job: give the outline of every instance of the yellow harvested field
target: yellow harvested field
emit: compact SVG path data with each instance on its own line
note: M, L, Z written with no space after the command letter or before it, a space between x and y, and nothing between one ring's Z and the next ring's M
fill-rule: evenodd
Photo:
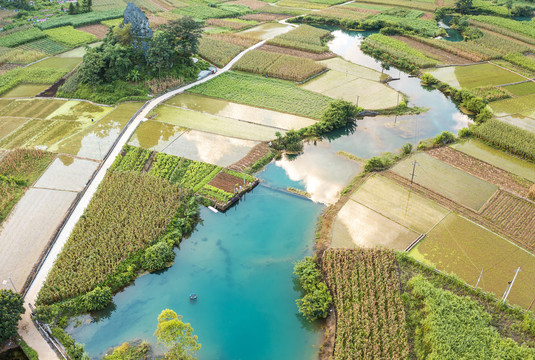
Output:
M404 99L397 91L382 83L335 70L330 70L324 74L300 86L307 90L319 93L336 99L340 98L351 102L356 103L358 97L358 105L369 110L392 108L398 106L398 101Z
M352 75L356 77L376 81L380 81L381 77L381 73L370 68L355 64L351 62L345 60L340 57L333 58L321 61L320 62L332 70L335 70L342 73Z

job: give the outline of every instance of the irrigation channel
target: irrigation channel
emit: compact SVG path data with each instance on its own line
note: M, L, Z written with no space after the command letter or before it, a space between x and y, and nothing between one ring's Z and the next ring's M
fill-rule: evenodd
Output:
M293 262L312 253L315 225L324 203L332 203L337 193L360 169L359 165L336 154L340 149L365 158L397 149L406 142L415 142L447 130L455 132L470 121L450 100L437 90L426 90L420 86L419 80L394 68L386 72L398 80L390 82L390 86L410 97L409 105L430 108L422 115L369 117L358 121L357 127L339 130L324 141L305 145L304 154L291 159L284 158L271 164L258 176L265 181L225 214L215 214L206 209L201 210L202 222L191 237L182 243L173 266L163 271L142 276L114 297L112 305L103 312L78 318L67 329L92 357L102 356L112 347L127 341L142 339L153 343L158 314L167 307L184 316L183 320L192 324L202 346L198 359L313 359L318 350L320 330L308 324L298 315L295 300L300 294L292 276ZM370 33L334 30L334 38L329 44L332 51L350 61L381 71L380 64L359 50L360 41ZM282 190L290 186L309 191L314 202ZM187 295L192 292L198 293L198 300L191 303Z

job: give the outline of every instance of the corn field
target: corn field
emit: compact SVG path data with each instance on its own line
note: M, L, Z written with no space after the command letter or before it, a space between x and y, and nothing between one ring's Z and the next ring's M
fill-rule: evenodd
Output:
M405 321L405 311L398 291L399 281L396 258L393 252L385 250L369 249L348 250L344 249L330 249L324 253L323 266L327 283L332 293L337 315L334 359L338 360L345 359L351 360L366 359L408 359L409 351Z
M58 257L38 297L38 303L50 304L88 292L110 275L115 273L118 265L130 255L144 248L155 240L166 228L182 201L182 194L180 189L166 180L142 173L110 171L106 176Z

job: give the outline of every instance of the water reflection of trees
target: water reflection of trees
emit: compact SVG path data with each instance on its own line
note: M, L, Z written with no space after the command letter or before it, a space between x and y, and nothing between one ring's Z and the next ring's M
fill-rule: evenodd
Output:
M330 142L335 140L341 137L350 135L354 134L358 126L357 124L357 120L354 120L354 121L345 126L346 127L339 128L322 136L321 140L326 140Z

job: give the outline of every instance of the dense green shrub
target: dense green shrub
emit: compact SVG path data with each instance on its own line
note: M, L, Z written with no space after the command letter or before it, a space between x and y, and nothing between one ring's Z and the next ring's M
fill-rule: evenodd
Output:
M105 104L114 104L125 101L132 100L136 100L145 101L149 99L147 90L143 85L125 82L126 81L117 80L109 84L99 84L93 87L89 84L84 84L76 83L78 79L74 79L70 82L66 82L63 86L59 88L57 95L59 97L80 99L84 99L92 101L96 103ZM72 89L77 89L73 92L67 92Z
M61 328L56 326L52 328L52 336L56 338L64 347L67 353L72 360L88 360L89 358L84 350L84 346L75 342L73 338Z
M455 142L455 135L449 131L443 131L442 133L438 135L433 139L433 143L440 146L449 144Z
M17 334L17 326L22 314L26 311L23 306L24 301L21 295L10 290L0 289L0 344L2 344Z
M332 303L332 297L327 286L324 281L321 273L315 260L311 257L306 257L295 265L294 270L294 274L298 276L299 282L305 293L304 297L296 301L300 312L307 320L312 321L321 318L326 318Z
M428 73L423 73L421 77L420 77L422 85L427 86L435 85L438 83L438 79L437 79L430 74Z
M153 245L146 249L144 254L142 258L142 262L141 264L144 269L149 271L158 270L167 267L170 262L174 260L175 256L171 246L166 242L161 241Z

